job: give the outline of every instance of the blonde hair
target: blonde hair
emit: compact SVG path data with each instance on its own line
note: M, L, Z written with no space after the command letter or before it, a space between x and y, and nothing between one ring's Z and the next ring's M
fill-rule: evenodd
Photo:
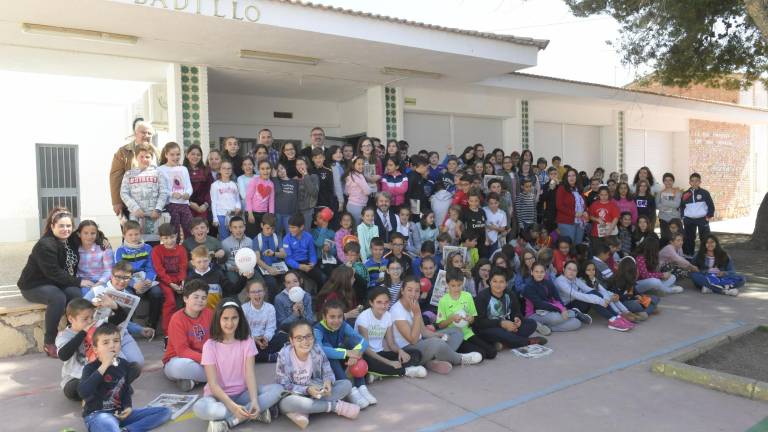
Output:
M207 248L207 247L201 245L194 248L191 252L191 257L194 258L200 258L207 257L209 256L209 252Z

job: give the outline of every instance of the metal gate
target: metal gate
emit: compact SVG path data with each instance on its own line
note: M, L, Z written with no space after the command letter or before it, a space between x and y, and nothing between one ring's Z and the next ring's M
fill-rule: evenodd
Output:
M41 235L44 230L45 219L51 209L60 206L67 207L78 221L80 216L78 153L78 145L54 144L36 144L36 159L38 186L38 195Z

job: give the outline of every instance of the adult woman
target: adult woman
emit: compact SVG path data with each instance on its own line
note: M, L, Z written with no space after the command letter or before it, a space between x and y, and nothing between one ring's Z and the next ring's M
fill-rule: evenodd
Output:
M648 182L650 189L651 194L657 194L661 189L660 185L656 181L655 183L654 177L651 171L647 166L642 166L644 167L639 168L635 175L630 189L634 193L636 192L638 183L639 181L644 180Z
M518 165L521 169L524 162L528 162L532 167L533 163L533 155L531 151L532 150L527 149L522 151L518 164Z
M460 165L465 168L470 166L474 160L475 154L475 150L473 146L467 146L464 150L459 159Z
M584 236L585 217L586 205L577 183L577 178L578 174L575 169L571 168L566 171L565 180L558 188L556 194L556 219L560 236L566 236L570 238L574 244L581 244Z
M186 151L184 165L188 171L193 190L192 194L189 198L189 205L194 217L202 217L207 219L207 212L210 207L210 187L212 183L208 170L202 162L203 153L199 145L193 144L188 147Z
M45 323L44 350L49 357L58 358L55 343L59 322L69 301L82 296L81 287L91 287L93 282L76 277L79 260L78 248L74 247L70 238L73 231L73 215L65 208L54 208L47 216L43 235L34 246L17 283L23 297L30 302L46 304Z
M658 209L658 218L660 222L662 238L668 238L669 234L669 224L671 220L681 218L680 213L681 191L674 186L675 178L672 173L665 173L663 176L663 182L664 188L655 195L656 206Z
M288 178L294 178L298 176L298 172L296 169L296 162L297 150L295 146L292 142L285 142L282 147L280 152L279 161L285 168Z
M398 143L398 141L394 139L388 139L387 143L384 156L381 161L382 166L386 169L386 165L389 160L393 160L399 165L401 160ZM400 167L397 168L401 169Z
M361 137L358 142L358 148L357 155L362 158L364 162L363 173L366 180L369 186L369 193L375 193L377 190L377 184L381 178L382 173L383 171L381 161L377 156L374 150L373 141L368 137Z
M525 181L530 181L534 187L534 192L536 197L538 197L540 190L540 185L536 176L534 173L530 162L526 160L521 160L520 164L520 168L517 175L519 191L522 190L522 186Z
M502 162L504 158L504 152L503 150L499 148L495 148L491 153L494 157L494 161L495 169L496 172L500 172L502 168Z

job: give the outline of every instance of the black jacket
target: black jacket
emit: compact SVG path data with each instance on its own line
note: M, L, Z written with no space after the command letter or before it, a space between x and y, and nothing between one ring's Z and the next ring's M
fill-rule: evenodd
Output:
M53 285L63 288L74 286L80 287L81 278L76 276L76 272L79 261L78 251L72 242L68 243L70 248L74 251L74 275L69 274L66 268L66 251L65 244L52 235L46 234L35 244L17 283L20 290L32 289L44 285Z
M500 326L502 319L510 321L514 321L514 317L524 319L516 294L511 289L505 289L501 298L494 297L489 288L480 291L475 298L475 304L477 312L473 327L478 330L488 328L495 328ZM502 318L494 318L489 316L489 305L493 297L503 304L503 312L506 312Z
M391 208L387 212L389 219L391 229L388 232L385 228L384 223L380 217L378 207L374 211L374 223L378 228L379 232L379 236L385 243L389 243L391 235L397 228L397 215L393 212Z
M324 166L320 168L313 167L309 170L311 174L315 174L318 178L319 181L318 190L319 188L316 207L328 207L335 211L338 207L333 205L335 196L333 174L331 170Z
M102 365L98 359L88 364L83 368L81 380L78 387L78 393L83 399L83 418L96 411L122 411L132 406L132 397L133 391L131 384L138 376L125 359L118 358L118 366L109 366L103 376L96 370Z
M431 209L429 197L434 187L431 181L427 180L418 173L412 170L408 175L408 190L406 196L407 199L415 199L420 201L420 213L425 214ZM405 204L410 206L410 202L408 200Z

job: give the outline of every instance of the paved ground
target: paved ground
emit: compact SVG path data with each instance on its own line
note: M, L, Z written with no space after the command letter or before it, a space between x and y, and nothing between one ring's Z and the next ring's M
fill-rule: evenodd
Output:
M686 347L745 325L768 323L768 283L765 254L733 249L734 259L750 276L749 288L738 298L701 294L691 290L679 295L665 297L662 302L662 313L630 333L622 334L608 330L599 318L592 326L573 333L552 335L550 345L556 351L547 358L531 360L518 358L507 351L479 366L458 368L447 376L431 375L425 380L397 379L376 382L371 388L380 405L366 409L356 421L343 420L333 415L312 416L310 428L317 431L346 430L352 426L361 431L417 430L494 431L566 430L617 431L746 431L768 416L768 405L655 375L649 372L650 360L678 352ZM66 400L58 389L60 362L36 354L0 361L0 418L5 419L2 431L56 431L68 427L84 431L78 405ZM176 392L175 387L165 379L160 369L161 343L141 342L148 360L144 373L135 385L135 404L139 406L163 392ZM205 430L205 423L187 416L181 421L164 426L163 431ZM271 382L274 376L273 365L257 365L257 377L260 382ZM4 263L0 282L11 281L7 272L13 259L1 249L0 262ZM290 422L281 417L269 430L296 430ZM263 425L246 425L237 430L266 430ZM727 236L728 242L739 242L743 237Z

